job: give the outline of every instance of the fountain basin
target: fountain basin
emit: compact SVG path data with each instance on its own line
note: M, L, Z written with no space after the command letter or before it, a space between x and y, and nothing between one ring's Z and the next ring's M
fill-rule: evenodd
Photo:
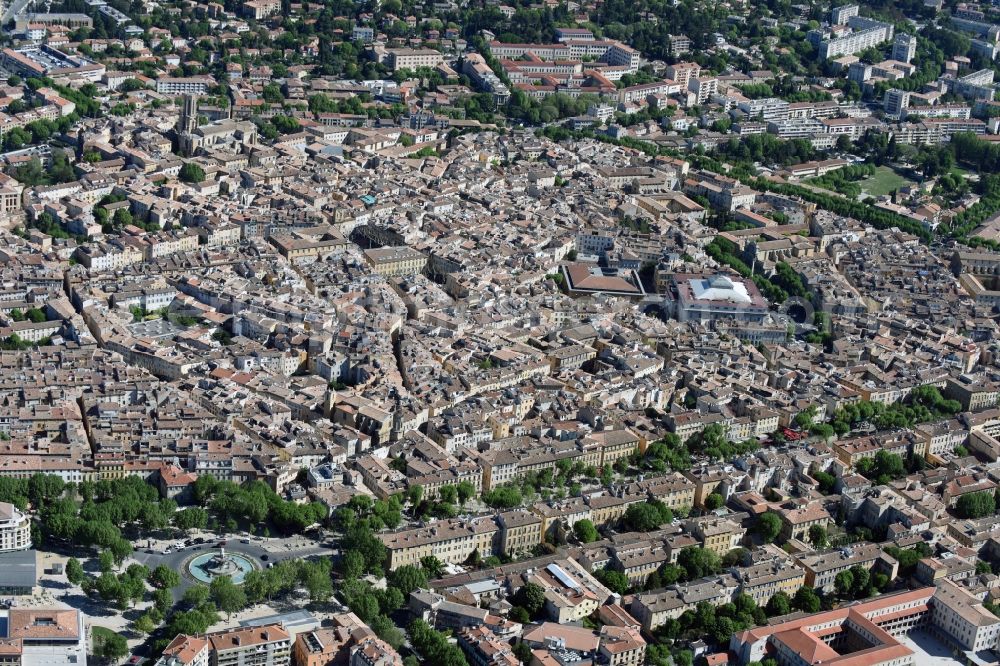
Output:
M210 583L215 578L223 576L229 576L235 584L241 584L247 573L254 570L255 566L249 558L239 554L229 553L203 553L191 559L187 564L188 571L193 578L204 583Z

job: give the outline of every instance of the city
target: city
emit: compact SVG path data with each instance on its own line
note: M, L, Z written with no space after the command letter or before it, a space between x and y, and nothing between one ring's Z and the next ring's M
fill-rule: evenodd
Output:
M18 0L3 7L0 53L0 658L4 666L867 666L1000 664L1000 8L989 3L898 0L866 4L659 0L436 0Z

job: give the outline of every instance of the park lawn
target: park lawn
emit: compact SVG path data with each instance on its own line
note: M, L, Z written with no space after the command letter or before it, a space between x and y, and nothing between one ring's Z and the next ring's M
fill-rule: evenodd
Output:
M881 196L890 194L892 192L912 183L887 166L881 166L875 171L873 175L858 182L863 192L871 196Z

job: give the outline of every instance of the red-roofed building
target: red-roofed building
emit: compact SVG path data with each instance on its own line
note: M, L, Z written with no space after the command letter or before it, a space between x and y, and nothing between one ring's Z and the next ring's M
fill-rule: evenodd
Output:
M931 619L930 606L936 588L928 587L917 590L881 596L874 599L834 610L814 614L777 624L759 627L735 634L730 641L730 650L735 656L735 662L742 665L772 657L780 664L839 666L872 666L910 663L911 650L897 639L914 628L929 623Z

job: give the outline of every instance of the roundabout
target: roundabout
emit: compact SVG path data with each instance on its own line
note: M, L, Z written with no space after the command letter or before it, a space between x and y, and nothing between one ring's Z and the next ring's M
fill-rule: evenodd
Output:
M227 576L236 584L242 584L247 574L257 568L249 557L238 554L226 553L224 548L220 548L219 553L204 553L196 556L185 563L188 574L198 581L204 583L210 583L216 578Z

